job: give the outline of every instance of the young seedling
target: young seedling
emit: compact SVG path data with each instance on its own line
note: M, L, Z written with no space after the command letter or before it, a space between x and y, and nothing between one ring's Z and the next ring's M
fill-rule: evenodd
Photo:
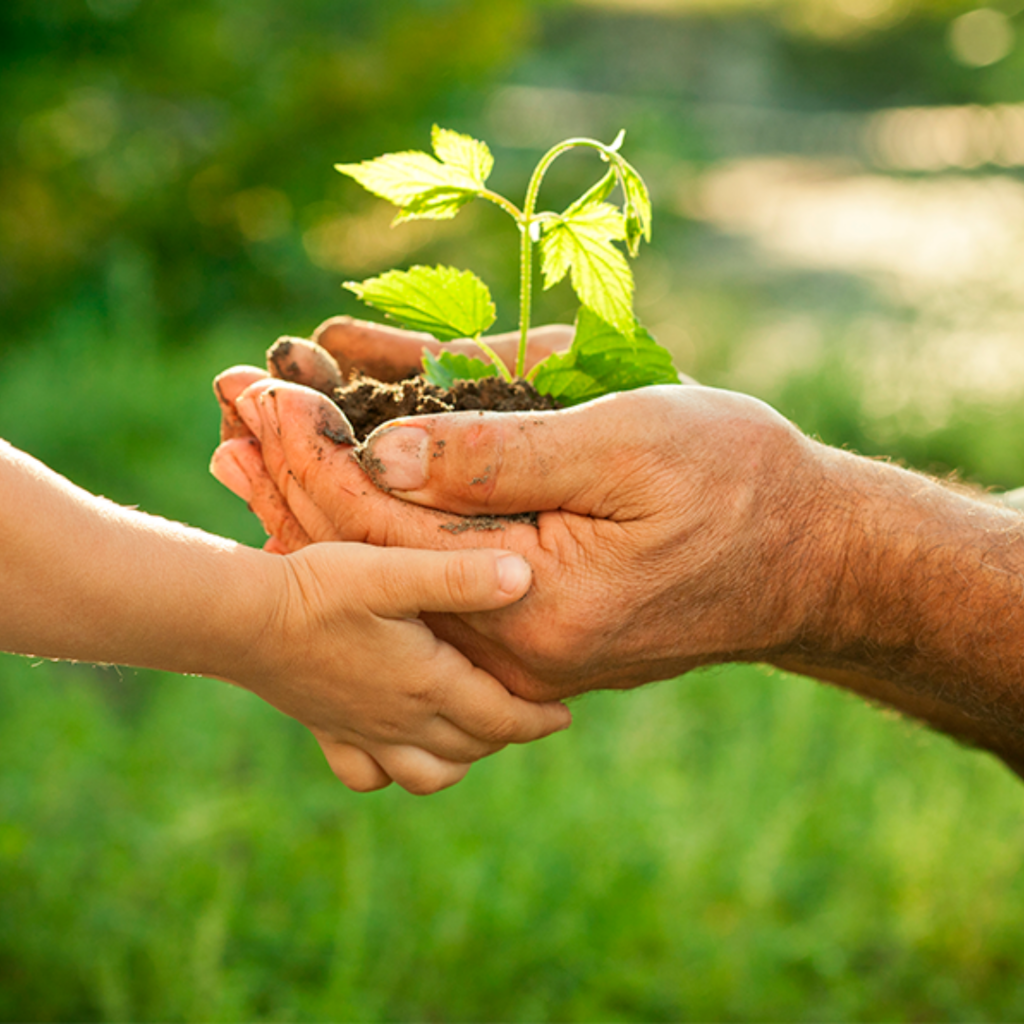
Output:
M651 241L651 201L641 176L620 154L623 132L609 145L587 138L567 139L543 155L531 175L522 208L486 186L494 161L486 143L434 125L432 136L433 155L418 150L388 154L357 164L337 164L336 169L399 208L394 224L415 219L451 219L468 203L477 198L492 202L511 216L518 227L520 246L520 336L514 376L523 377L532 301L534 252L538 248L545 290L568 278L581 304L573 344L567 353L548 357L526 376L538 390L567 406L610 392L679 381L670 356L637 321L633 311L634 280L625 254L616 243L624 243L629 256L636 256L642 240ZM446 352L424 358L425 377L446 388L455 380L500 375L511 381L513 376L483 338L497 317L487 285L470 271L443 266L416 266L345 285L366 303L411 328L427 331L440 341L471 338L491 362ZM593 149L609 167L603 177L560 213L538 210L539 191L546 173L557 157L575 148ZM618 185L622 207L607 201Z

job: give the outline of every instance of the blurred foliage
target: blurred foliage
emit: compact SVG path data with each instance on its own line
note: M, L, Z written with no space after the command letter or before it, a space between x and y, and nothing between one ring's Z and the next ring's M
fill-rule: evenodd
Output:
M382 148L403 148L436 118L459 119L461 109L473 105L473 91L515 55L531 33L532 11L522 0L493 5L461 0L390 0L385 4L345 0L304 0L291 4L202 0L61 0L45 4L14 0L0 8L0 188L0 292L8 342L58 304L102 291L103 278L126 252L145 265L161 333L180 342L228 308L306 310L308 328L339 303L336 281L312 271L299 241L340 188L332 163Z
M873 113L900 105L1007 104L1023 100L1024 47L981 67L955 60L950 26L975 5L957 0L825 0L545 3L528 0L292 0L8 0L0 12L0 435L111 498L258 544L259 524L204 472L218 424L208 380L228 363L256 360L277 333L308 333L322 317L358 308L338 284L400 261L443 259L483 269L509 326L515 267L499 212L470 209L451 225L396 228L332 169L333 162L426 145L434 121L487 138L497 152L496 184L513 190L540 147L567 134L627 135L626 150L655 188L655 240L637 265L639 309L689 373L760 395L823 440L1005 488L1024 482L1024 384L999 367L966 390L976 366L939 366L932 335L962 331L956 359L977 354L993 330L1010 356L1022 315L1017 279L917 281L770 248L787 223L744 234L700 212L699 191L720 167L790 156L914 186L928 176L872 165ZM336 785L304 731L245 694L213 682L3 657L0 670L0 1018L7 1020L1020 1020L1020 784L994 762L813 683L737 666L628 694L594 695L578 702L571 732L485 761L455 790L421 802L395 791L359 798ZM990 176L1018 185L1021 165L955 170L982 189ZM567 301L557 289L539 298L538 318L563 318ZM546 183L545 203L570 193L569 162ZM1010 217L999 191L984 208L995 222ZM1021 36L1021 4L997 5ZM1013 249L980 264L1014 271Z
M433 120L465 128L479 121L489 89L502 75L607 92L667 93L698 100L779 102L820 107L922 102L979 102L1022 97L1022 51L988 69L965 69L950 61L944 39L949 16L970 6L959 1L862 0L702 6L698 20L668 16L693 5L660 4L654 17L635 4L601 17L575 5L509 0L498 5L472 0L298 0L294 4L232 0L9 0L0 12L0 304L5 318L1 346L43 335L54 307L106 301L104 283L126 259L137 262L159 336L182 345L231 310L276 313L282 329L309 331L319 319L353 305L336 290L345 255L311 266L309 249L362 247L383 222L337 228L341 212L369 208L331 170L335 161L424 144ZM865 31L826 39L797 31L800 11L813 18L842 17ZM660 136L690 132L685 114L655 128Z
M422 801L394 789L364 798L340 789L305 731L245 694L210 681L18 663L0 681L0 899L8 925L0 933L0 1020L150 1021L752 1021L1019 1020L1024 1010L1019 974L1022 828L1019 783L985 756L951 754L948 742L890 719L838 692L755 668L729 668L631 694L600 694L577 703L573 731L480 763L457 788ZM126 706L124 695L144 685L151 693L143 709Z

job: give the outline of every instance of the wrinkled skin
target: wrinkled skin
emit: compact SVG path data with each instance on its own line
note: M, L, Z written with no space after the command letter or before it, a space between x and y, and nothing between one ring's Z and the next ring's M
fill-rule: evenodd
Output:
M521 695L537 701L601 687L628 687L717 661L760 660L835 684L910 714L966 742L990 750L1024 775L1024 518L988 497L813 442L764 404L744 396L695 386L646 388L553 413L449 414L386 424L369 438L357 461L338 410L323 395L302 385L332 356L305 342L290 383L279 383L252 367L230 370L218 380L226 440L214 457L213 473L249 501L268 529L270 550L292 551L314 540L357 539L377 544L455 548L484 544L516 550L532 564L534 585L520 603L494 612L425 617L434 630ZM333 321L326 335L343 358L351 334L351 351L405 367L418 340L350 321ZM457 514L538 512L535 523L504 522L497 532L476 533Z
M768 406L745 396L699 387L665 386L624 393L555 413L465 414L419 418L375 431L358 461L341 413L323 394L293 382L281 382L253 368L234 368L219 377L216 388L224 413L224 442L213 457L213 474L247 500L270 534L269 549L290 552L312 541L337 540L439 548L499 546L520 552L532 565L534 582L527 596L512 607L489 613L424 617L433 629L520 695L541 701L605 687L625 688L676 675L699 664L765 656L795 643L814 593L809 579L804 601L780 600L774 577L804 572L791 555L797 546L791 523L807 517L791 515L815 470L809 442ZM506 513L538 511L536 524L509 521L483 532L453 514ZM344 350L345 321L331 327L332 352ZM322 363L322 352L309 348L309 365ZM358 345L374 330L360 323ZM417 468L429 471L429 480L415 481Z

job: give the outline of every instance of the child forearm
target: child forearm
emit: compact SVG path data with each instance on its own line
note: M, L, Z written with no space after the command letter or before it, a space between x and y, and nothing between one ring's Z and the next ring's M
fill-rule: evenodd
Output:
M500 683L434 636L418 617L421 611L462 612L496 609L519 599L531 583L527 563L508 552L479 550L456 553L384 551L361 545L322 544L288 556L269 554L97 498L0 441L0 650L53 658L117 663L218 677L240 684L311 729L336 774L354 789L374 789L394 780L413 792L431 792L459 781L470 763L508 744L539 738L568 725L569 711L560 705L537 706L512 696Z
M44 657L119 663L184 672L223 674L249 646L268 615L266 588L255 585L263 573L261 561L272 557L210 534L127 508L87 493L25 454L0 441L0 608L0 649Z

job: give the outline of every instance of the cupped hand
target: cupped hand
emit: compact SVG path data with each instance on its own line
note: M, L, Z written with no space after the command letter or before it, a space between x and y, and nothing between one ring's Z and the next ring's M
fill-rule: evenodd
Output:
M709 388L664 386L615 395L564 411L514 414L462 413L411 419L379 427L359 453L345 439L346 423L334 404L310 388L263 380L227 395L250 436L225 442L214 457L213 474L247 500L263 521L277 550L294 550L313 540L356 540L378 545L456 549L485 545L517 550L532 565L534 586L519 603L493 612L428 616L430 627L519 694L535 700L562 697L601 687L626 687L679 674L704 663L762 658L795 645L820 593L806 557L817 473L813 444L768 406L745 396ZM536 512L535 522L460 518Z
M443 345L430 335L346 317L334 317L319 325L311 340L282 337L267 352L267 370L251 366L235 366L219 375L213 385L221 408L221 439L249 436L249 432L234 410L233 397L254 381L270 377L302 384L330 395L334 389L359 372L385 382L398 381L422 372L423 352L437 354L441 351L484 357L472 341L452 341ZM525 362L526 371L555 352L567 349L572 341L573 327L558 324L538 327L530 331ZM519 342L518 331L488 337L489 345L510 369L515 366Z
M473 762L513 742L528 742L569 726L570 714L562 705L537 705L512 696L495 678L473 665L453 647L436 637L418 617L424 612L468 612L500 607L521 597L530 584L530 569L516 555L484 550L448 553L420 550L378 549L356 544L313 545L287 557L266 560L272 576L263 589L276 597L272 614L234 678L312 731L336 775L352 789L367 792L395 781L414 794L431 793L460 781Z
M322 323L314 333L312 341L332 355L345 378L357 371L384 381L396 381L422 372L422 359L424 351L437 355L441 350L484 358L478 347L470 340L441 343L427 333L415 332L347 317L335 317ZM525 362L526 371L551 354L568 348L572 340L573 330L572 326L555 324L538 327L530 330ZM493 350L510 369L514 367L519 343L519 331L490 336L487 340ZM311 383L304 376L284 378L301 383Z
M428 580L417 579L421 552L375 552L352 545L346 547L346 563L334 567L334 587L344 578L350 581L337 591L337 615L355 616L381 633L382 644L371 643L368 660L330 693L321 693L326 675L306 670L293 676L295 684L282 688L279 675L269 677L264 698L311 728L335 774L351 788L361 792L386 786L393 780L412 792L427 793L452 785L464 776L471 762L510 743L537 739L567 725L571 718L563 706L552 704L542 709L511 696L493 677L475 667L449 645L437 640L420 619L396 621L379 589L382 579L420 584L424 612L437 606L438 589L460 564L436 563ZM218 376L214 387L221 409L222 447L213 463L265 520L278 525L265 547L278 555L298 551L312 540L290 511L265 469L254 475L250 484L235 469L238 463L262 466L259 442L238 413L234 400L249 386L271 378L299 381L328 395L357 370L385 380L399 380L420 370L423 350L438 352L440 344L428 336L338 316L320 325L312 341L282 337L268 352L267 370L238 365ZM529 366L571 343L571 328L558 326L532 331L526 359ZM282 562L293 582L339 557L333 544L310 549ZM352 691L368 674L379 681L371 693L361 696L360 718L351 719ZM511 365L518 345L518 334L494 337L494 351ZM476 579L476 600L494 600L486 572ZM398 659L396 644L382 635L389 628L415 655ZM329 586L298 586L302 594L329 594ZM403 568L380 574L376 558L399 559L384 564ZM360 560L370 561L351 583L351 562ZM448 350L476 352L471 343L451 342ZM352 643L353 659L365 653L359 643ZM339 533L317 539L346 539ZM470 596L465 582L462 602Z

